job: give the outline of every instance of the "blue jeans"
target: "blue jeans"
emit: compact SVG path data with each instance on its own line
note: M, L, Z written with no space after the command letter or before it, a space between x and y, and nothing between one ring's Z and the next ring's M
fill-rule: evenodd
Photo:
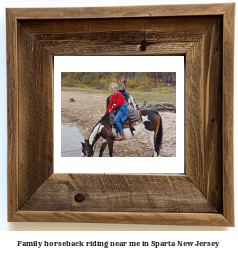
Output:
M121 132L122 134L123 130L121 122L121 112L119 111L116 116L114 120L114 122L116 125L119 131L120 134Z
M119 92L120 92L126 97L125 100L128 101L129 96L128 95L124 90L119 90Z
M119 131L119 133L123 133L123 128L121 122L125 121L129 111L129 107L128 109L127 104L124 104L120 106L117 110L117 114L114 120L114 122L116 125Z

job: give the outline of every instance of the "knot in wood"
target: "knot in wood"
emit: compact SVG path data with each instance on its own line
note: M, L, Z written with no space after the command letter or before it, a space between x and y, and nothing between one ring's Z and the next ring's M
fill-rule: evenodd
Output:
M140 51L146 51L147 45L146 41L144 40L142 40L141 43L140 47Z
M85 198L83 194L76 194L74 198L75 201L78 202L82 202Z

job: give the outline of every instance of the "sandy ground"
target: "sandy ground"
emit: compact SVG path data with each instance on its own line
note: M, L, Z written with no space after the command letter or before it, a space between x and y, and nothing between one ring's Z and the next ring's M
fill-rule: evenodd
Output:
M104 114L106 107L106 100L107 96L103 94L92 94L83 92L67 91L61 91L61 115L63 120L76 126L84 137L87 139L92 129L95 125L101 118ZM119 142L114 142L114 151L113 156L122 157L149 157L153 155L153 149L146 134L142 134L134 139L127 140ZM160 152L160 156L169 157L176 157L176 113L164 112L159 112L162 118L163 124L163 137L162 144ZM101 137L97 142L96 147L96 151L99 153L102 141ZM109 156L108 152L108 148L106 148L103 155L104 157ZM75 102L69 102L70 98L74 98ZM139 106L143 104L139 102Z

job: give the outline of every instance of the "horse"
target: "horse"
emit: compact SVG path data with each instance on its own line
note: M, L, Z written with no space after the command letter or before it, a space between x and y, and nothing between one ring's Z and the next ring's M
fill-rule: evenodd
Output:
M159 151L161 146L163 130L162 125L162 119L158 112L154 111L146 110L141 110L142 121L138 124L132 127L133 136L129 128L124 128L124 134L126 140L133 138L135 138L144 132L148 135L151 143L153 147L154 152L152 157L156 157L159 155ZM102 157L104 150L108 144L109 153L110 157L113 157L113 144L117 135L116 129L110 122L110 112L109 114L104 115L100 121L94 126L89 136L82 144L82 157L93 157L95 148L93 148L99 138L102 137L103 141L100 151L99 157ZM122 140L117 142L123 142Z

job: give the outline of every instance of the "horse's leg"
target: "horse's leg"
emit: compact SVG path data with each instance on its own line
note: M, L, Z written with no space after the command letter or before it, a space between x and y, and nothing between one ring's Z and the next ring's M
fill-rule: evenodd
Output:
M143 111L144 115L142 114L143 123L145 128L145 131L149 137L151 145L152 145L153 149L153 156L151 157L157 157L159 154L159 150L162 138L162 120L159 114L155 112L151 111L146 111L148 112Z
M103 142L101 146L100 151L99 157L102 157L102 155L107 145L107 140L105 139L103 139Z
M153 148L153 153L152 157L157 157L158 155L155 149L155 134L154 133L152 134L153 133L148 133L151 144Z
M155 149L156 132L156 128L154 124L152 124L150 120L148 121L144 119L143 121L144 129L145 133L148 135L151 145L153 148L153 153L152 157L157 157L157 151Z
M109 153L110 157L113 157L113 145L114 139L109 137L108 139L107 137L107 142L109 150Z
M159 127L157 133L157 135L155 137L155 150L157 153L157 157L159 154L159 150L161 145L163 133L162 123L162 119L160 115Z
M152 140L151 138L151 142L153 142L154 152L153 156L151 157L155 157L159 156L159 151L162 140L162 119L160 115L159 114L153 119L157 120L155 125L153 141ZM158 117L159 115L159 119Z

